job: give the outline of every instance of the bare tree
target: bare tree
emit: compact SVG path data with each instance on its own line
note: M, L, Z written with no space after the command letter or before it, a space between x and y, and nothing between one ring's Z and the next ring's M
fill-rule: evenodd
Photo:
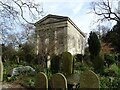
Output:
M4 0L0 1L0 7L1 5L0 9L1 15L0 16L4 18L7 18L12 19L17 21L21 19L19 18L21 18L28 23L32 24L34 23L30 22L26 19L29 19L25 17L29 17L27 16L31 15L33 16L30 18L35 20L37 17L41 17L39 16L44 14L41 13L43 13L43 9L39 3L35 3L34 1L26 0ZM27 12L27 15L26 14Z
M32 32L29 30L28 29L30 26L31 25L33 25L35 20L37 20L37 19L42 17L43 13L43 8L40 3L34 1L28 0L1 0L0 3L0 29L1 33L0 31L0 36L2 36L2 40L3 42L7 42L10 36L11 38L9 39L15 39L10 41L12 41L17 40L16 43L17 41L18 43L18 39L22 39L22 37L27 35L28 35L29 32L27 31L30 31L30 33ZM24 30L25 29L27 30L22 31L21 25L22 27L24 26ZM21 33L23 34L24 32L24 35L21 35ZM16 36L20 36L18 37L16 39ZM21 30L22 32L20 32ZM26 24L27 23L29 24ZM25 34L26 32L26 35Z
M94 33L95 31L98 36L100 40L101 38L102 40L102 36L103 37L108 33L106 32L110 31L110 28L106 26L102 25L98 25L97 25L95 30L94 28Z
M119 22L120 22L120 18L118 14L118 10L119 12L118 7L113 6L113 3L116 3L117 4L119 0L100 0L96 1L96 0L95 1L91 3L91 6L92 12L101 17L97 20L100 21L109 20L107 21L112 20Z
M42 26L41 24L41 27L37 26L37 28L40 28L36 31L37 41L38 41L37 44L37 51L38 59L38 63L42 65L42 66L47 68L47 61L48 61L50 56L54 54L58 54L63 52L60 52L64 50L63 46L64 48L64 42L65 44L64 39L68 36L64 35L64 32L61 32L60 28L55 27L55 25L50 24L46 24ZM63 30L63 27L62 28Z
M98 21L102 21L102 22L107 20L107 21L111 22L109 21L116 21L116 25L113 26L111 30L106 33L106 36L105 34L103 38L102 36L102 38L104 42L103 43L103 47L105 43L105 49L107 44L107 49L108 49L109 46L113 47L111 50L113 50L114 47L114 50L116 52L120 52L120 48L119 50L120 45L119 40L120 42L119 37L120 39L120 31L119 33L120 26L119 28L120 24L120 1L118 0L98 0L100 1L95 1L91 3L92 12L98 16L99 16L99 17ZM110 49L108 50L105 51L109 51ZM102 28L101 29L102 31Z

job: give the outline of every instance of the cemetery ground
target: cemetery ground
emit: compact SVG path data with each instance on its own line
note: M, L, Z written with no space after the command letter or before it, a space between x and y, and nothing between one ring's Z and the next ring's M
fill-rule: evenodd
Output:
M39 72L43 72L47 77L48 81L48 88L51 89L50 83L51 81L52 76L56 73L62 73L66 78L67 80L67 76L74 74L78 75L74 77L75 80L77 80L82 77L82 74L87 71L90 70L95 73L98 78L99 82L99 88L102 89L107 89L105 88L111 89L116 88L120 88L120 68L118 64L118 61L115 60L114 55L111 54L111 55L106 56L105 61L107 60L108 62L101 64L103 65L101 70L99 64L98 67L100 69L96 70L93 66L93 63L89 60L89 56L83 56L79 57L76 55L77 56L72 56L74 63L74 66L72 61L71 63L72 63L70 67L72 67L72 72L66 72L64 67L65 66L61 67L63 64L64 66L63 61L59 68L60 69L56 69L58 68L56 62L55 64L51 64L51 67L49 68L45 68L40 65L34 63L30 63L23 61L19 62L21 63L16 63L15 61L11 61L3 62L4 68L3 77L3 81L2 83L5 89L5 87L12 88L26 88L24 89L36 88L35 83L36 78L38 79L37 75ZM36 70L34 72L34 73L28 70L28 71L19 72L18 74L12 76L9 74L7 73L11 72L9 71L16 67L21 67L23 66L29 66ZM78 90L83 86L80 86L81 82L82 81L78 81L78 82L75 87ZM63 57L67 60L68 58L69 60L71 56L67 55L70 56L66 58L66 54L65 56L61 56ZM70 87L68 84L68 90L72 89L74 87ZM89 82L93 80L89 80L87 83L88 85L92 84ZM51 63L52 61L53 57L56 61L55 57L57 56L53 56L51 59ZM69 66L69 62L68 62L65 64ZM38 82L40 86L40 84L43 82ZM73 81L73 77L70 79ZM90 77L90 74L87 76ZM82 80L81 78L80 80ZM59 63L60 65L60 62ZM66 67L67 69L67 66ZM68 74L70 75L67 75Z

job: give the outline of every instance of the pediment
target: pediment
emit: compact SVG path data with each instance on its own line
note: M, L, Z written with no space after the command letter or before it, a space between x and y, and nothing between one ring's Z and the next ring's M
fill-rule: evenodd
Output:
M48 23L60 21L60 19L52 18L46 18L45 20L40 23Z
M61 16L53 15L50 14L48 15L42 19L35 23L36 24L46 24L50 23L57 22L65 20L67 21L68 19L68 17Z
M74 23L70 18L65 16L53 15L50 14L46 16L45 17L38 21L33 25L36 27L38 27L43 25L43 26L47 24L49 25L51 23L56 23L65 21L69 21L69 23L75 27L77 31L78 30L85 38L85 35Z

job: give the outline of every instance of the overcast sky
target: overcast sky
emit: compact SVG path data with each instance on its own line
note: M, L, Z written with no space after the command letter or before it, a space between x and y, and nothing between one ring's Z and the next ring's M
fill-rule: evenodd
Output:
M90 6L91 8L90 3L95 0L65 0L67 1L63 0L40 0L40 1L40 2L42 2L43 10L44 8L45 15L50 14L56 15L67 16L79 27L82 32L87 33L88 36L89 34L89 33L93 28L92 24L93 20L97 19L97 17L93 14L88 13L90 12ZM114 25L110 23L108 24L106 25L108 26L112 26ZM37 0L34 1L39 1Z
M68 0L64 1L66 0L62 1L64 0L56 1L58 0L52 1L48 1L46 0L42 2L43 8L46 15L49 14L59 15L63 16L67 16L80 28L82 32L87 33L91 32L90 31L90 28L89 27L91 22L92 22L94 15L92 14L88 14L90 7L90 2L89 2L85 0L74 0L66 1Z
M41 3L42 6L45 13L45 16L49 14L57 15L66 16L70 18L80 29L82 32L87 33L88 36L89 34L89 33L93 28L92 24L94 19L95 21L97 18L94 14L90 13L92 14L88 13L90 12L90 6L91 8L90 3L93 1L98 1L96 0L27 0L29 1ZM32 19L27 17L29 17L29 13L25 13L24 15L29 19ZM114 2L113 5L116 6L117 6L117 3ZM110 23L106 25L109 26L114 26L110 24L112 23ZM5 1L7 1L5 0L3 0ZM104 24L106 24L105 22ZM10 0L7 0L8 1Z

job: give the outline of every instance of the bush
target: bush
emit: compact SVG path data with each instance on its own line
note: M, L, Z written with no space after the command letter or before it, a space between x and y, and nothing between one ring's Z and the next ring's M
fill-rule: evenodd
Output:
M115 77L112 83L112 87L114 88L118 88L119 90L120 86L120 77Z
M95 72L99 73L103 73L104 65L104 61L102 57L103 56L98 56L100 55L97 56L93 59L96 59L92 61L94 61L93 64L93 65Z
M107 55L104 55L104 59L105 61L108 66L108 68L111 64L115 63L114 56L111 54Z
M110 70L114 71L116 75L120 77L120 69L116 64L112 64L110 67Z
M120 69L115 63L111 65L110 66L109 68L105 68L104 70L104 74L102 75L106 76L119 77L120 77Z
M111 82L110 79L111 81L110 77L100 77L100 88L110 88L111 84Z
M23 85L30 88L30 87L34 87L34 82L36 81L32 78L27 78L29 79L25 79L23 83L20 83Z
M88 66L92 66L92 62L90 58L90 55L85 54L83 57L83 62L87 64Z
M58 72L60 69L60 57L56 55L53 55L51 59L51 70L53 74L55 73L59 73Z
M82 54L78 54L74 56L76 60L77 61L82 62L83 58L83 55Z
M120 78L118 77L100 77L100 88L103 88L101 89L106 88L111 89L116 88L117 89L118 88L119 90L120 86Z
M75 70L83 71L88 70L91 68L87 66L89 65L87 65L79 62L76 62L75 64L75 68L74 66Z

